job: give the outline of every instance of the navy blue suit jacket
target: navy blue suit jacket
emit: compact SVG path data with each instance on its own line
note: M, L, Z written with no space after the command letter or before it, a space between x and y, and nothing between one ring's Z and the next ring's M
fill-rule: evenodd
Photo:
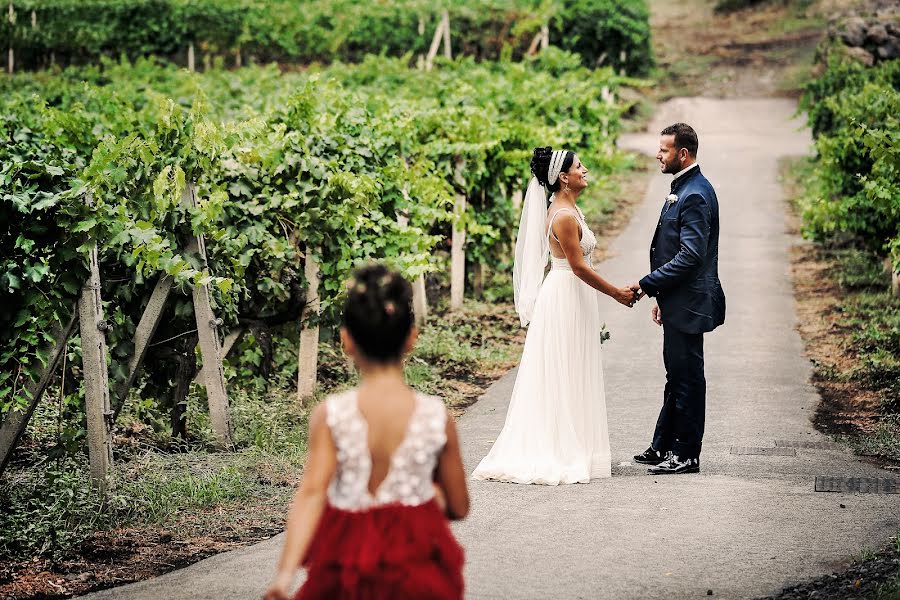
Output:
M711 331L723 323L725 318L725 297L718 275L719 209L715 190L697 166L675 180L672 191L678 198L674 204L665 203L651 245L650 255L651 273L643 278L638 285L651 297L656 297L664 323L686 333L695 334Z

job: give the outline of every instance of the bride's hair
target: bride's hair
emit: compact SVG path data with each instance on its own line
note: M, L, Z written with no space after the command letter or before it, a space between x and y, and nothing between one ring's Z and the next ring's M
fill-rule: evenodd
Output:
M533 155L530 166L532 174L537 178L539 183L552 192L557 192L560 188L560 182L558 178L551 186L548 182L548 173L553 150L551 146L545 147L538 147L534 149ZM559 173L567 172L572 166L574 159L574 153L571 151L567 151Z
M378 362L392 362L401 358L404 344L414 323L412 304L412 287L402 276L380 264L373 264L358 269L347 283L347 296L344 306L344 323L351 337L362 353L371 360Z

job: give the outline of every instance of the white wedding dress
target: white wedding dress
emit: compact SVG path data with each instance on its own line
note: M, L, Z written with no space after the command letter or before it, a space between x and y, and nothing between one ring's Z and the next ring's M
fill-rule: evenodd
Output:
M551 269L542 283L535 305L504 426L488 454L473 472L473 479L551 485L588 482L592 479L612 476L601 351L602 320L599 293L581 280L573 273L566 258L551 257ZM588 264L597 241L579 209L576 216L581 229L581 249ZM575 215L571 209L560 209L553 217L565 212ZM547 228L547 236L552 233L552 219Z

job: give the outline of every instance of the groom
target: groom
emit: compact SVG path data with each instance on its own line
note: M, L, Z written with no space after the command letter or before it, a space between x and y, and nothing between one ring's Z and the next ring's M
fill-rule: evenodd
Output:
M701 172L697 162L698 138L693 128L683 123L677 123L662 130L657 158L662 172L674 175L650 248L651 273L631 287L640 295L645 294L656 298L658 305L651 310L652 321L663 327L663 358L666 371L664 398L651 446L641 454L633 457L636 462L651 465L649 472L655 474L699 473L699 459L704 430L706 383L704 373L703 333L713 330L725 321L725 298L718 276L719 208L714 188Z

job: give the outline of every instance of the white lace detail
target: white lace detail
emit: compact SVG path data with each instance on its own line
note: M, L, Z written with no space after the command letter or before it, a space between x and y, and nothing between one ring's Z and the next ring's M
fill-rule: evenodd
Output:
M597 245L597 239L595 235L587 225L583 213L576 207L577 213L575 217L581 229L581 234L580 246L584 257L587 263L592 266L591 256ZM567 257L556 257L551 254L550 256L551 262L551 268L555 270L571 270ZM572 212L568 209L564 208L558 210L552 217L548 226L548 236L552 235L558 241L552 229L553 222L558 214L563 211Z
M397 503L409 506L424 504L434 497L432 481L438 458L446 442L446 408L439 398L416 393L416 406L414 407L405 436L393 454L387 474L374 495L369 493L368 486L372 468L372 461L368 445L368 424L358 408L358 392L354 389L328 397L326 401L326 420L337 448L337 470L329 486L328 494L331 505L344 510L365 510L375 506Z

